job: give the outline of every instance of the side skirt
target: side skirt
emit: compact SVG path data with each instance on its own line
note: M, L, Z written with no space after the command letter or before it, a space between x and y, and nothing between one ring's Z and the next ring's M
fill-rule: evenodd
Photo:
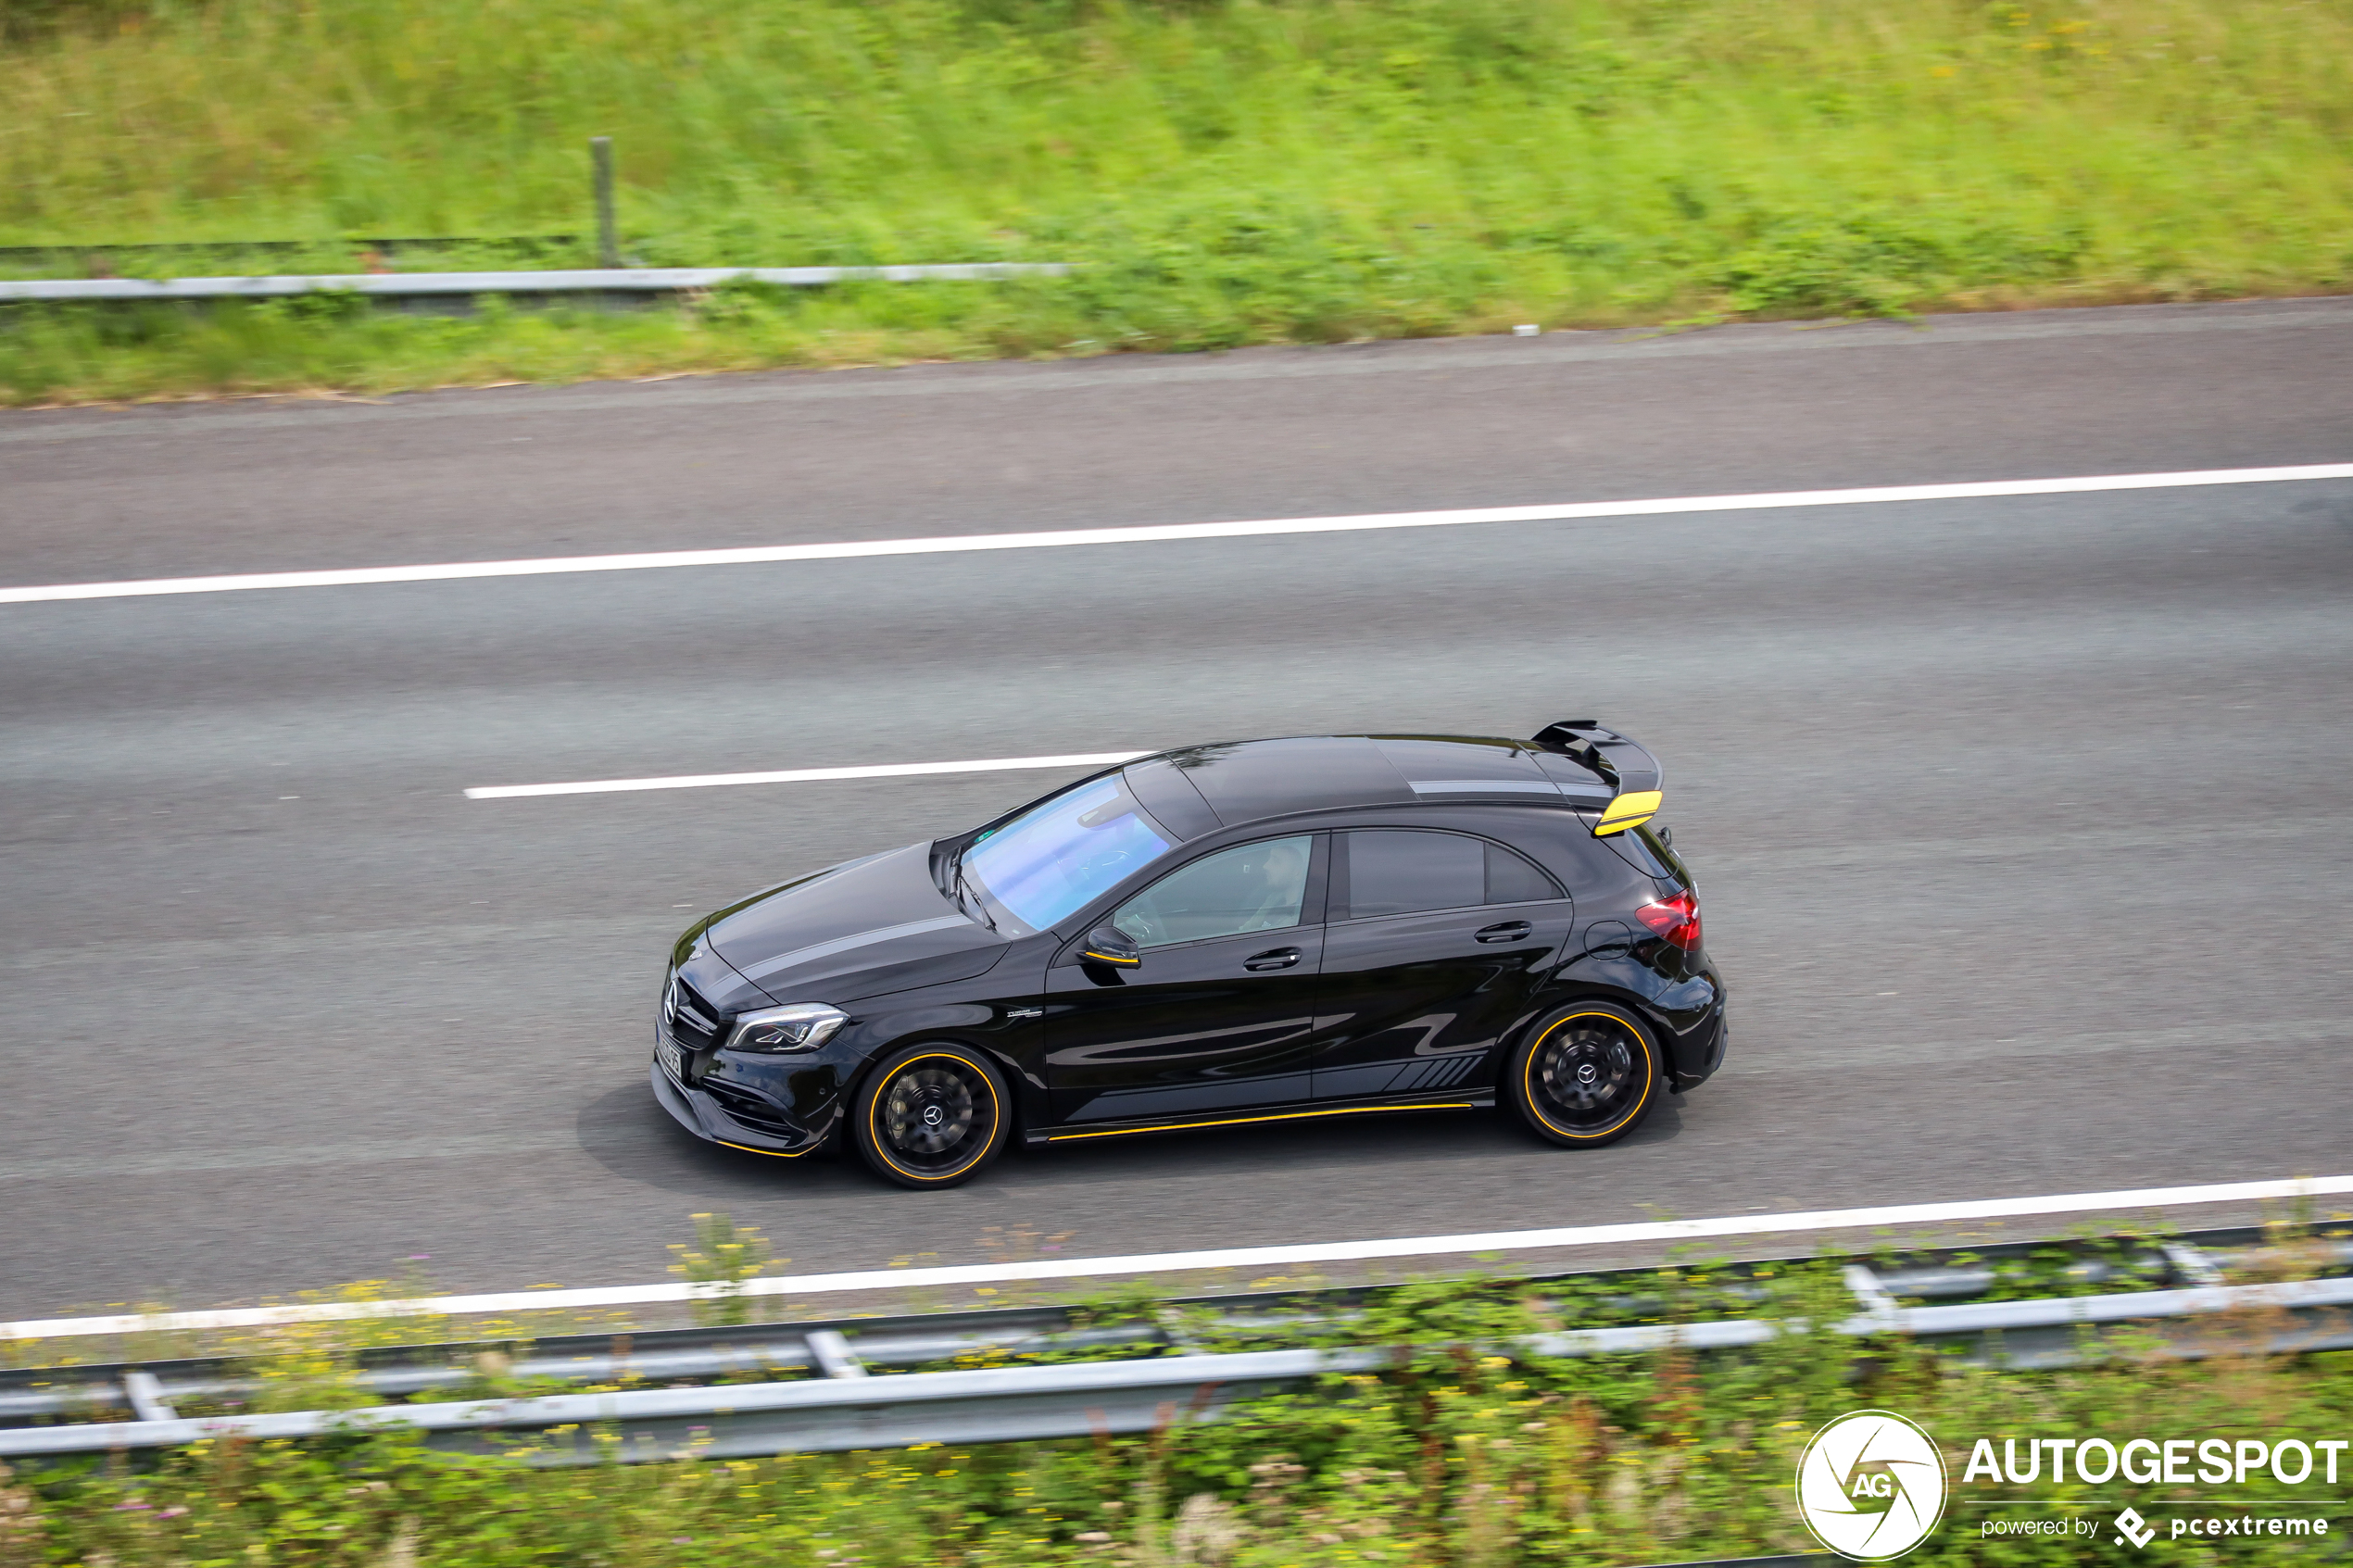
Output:
M1062 1146L1126 1136L1239 1125L1319 1120L1410 1112L1492 1109L1496 1102L1492 1087L1479 1087L1449 1097L1414 1097L1408 1098L1327 1105L1290 1110L1271 1109L1206 1114L1189 1118L1162 1118L1128 1123L1051 1126L1034 1130L1025 1129L1021 1139L1026 1147Z

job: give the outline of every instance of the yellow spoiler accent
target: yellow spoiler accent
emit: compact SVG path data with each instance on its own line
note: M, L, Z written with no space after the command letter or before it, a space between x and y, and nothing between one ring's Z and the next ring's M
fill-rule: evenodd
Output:
M1612 800L1592 831L1595 836L1612 835L1641 825L1656 814L1663 802L1663 792L1653 790L1621 794Z

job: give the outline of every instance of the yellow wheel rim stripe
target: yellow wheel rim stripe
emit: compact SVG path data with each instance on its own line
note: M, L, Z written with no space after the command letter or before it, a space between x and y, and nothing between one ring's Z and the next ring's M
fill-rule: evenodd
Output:
M1632 1025L1614 1012L1591 1010L1569 1014L1547 1027L1529 1048L1523 1068L1523 1099L1531 1112L1547 1127L1565 1138L1589 1140L1609 1135L1641 1111L1657 1077L1655 1057L1642 1030ZM1534 1064L1543 1043L1554 1031L1578 1018L1603 1017L1630 1034L1641 1047L1651 1071L1645 1077L1642 1096L1626 1114L1607 1127L1589 1132L1576 1132L1557 1126L1540 1110L1533 1092L1532 1076Z

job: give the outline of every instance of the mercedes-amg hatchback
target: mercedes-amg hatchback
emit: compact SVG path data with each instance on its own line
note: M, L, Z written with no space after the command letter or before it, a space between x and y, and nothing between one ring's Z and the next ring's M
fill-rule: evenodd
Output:
M950 1186L979 1173L1013 1139L1053 1145L1254 1122L1508 1107L1536 1135L1569 1148L1605 1145L1631 1133L1665 1093L1693 1087L1716 1071L1726 1050L1725 986L1703 950L1696 889L1657 827L1662 772L1643 748L1595 722L1570 720L1528 741L1424 735L1314 736L1207 745L1165 752L1093 775L966 834L860 859L784 884L698 922L675 944L661 1000L651 1085L669 1113L700 1137L757 1153L794 1158L848 1141L882 1177L913 1187Z

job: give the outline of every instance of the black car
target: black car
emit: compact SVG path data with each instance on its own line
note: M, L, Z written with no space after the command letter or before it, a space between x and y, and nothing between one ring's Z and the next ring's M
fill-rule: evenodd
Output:
M1554 723L1530 741L1424 735L1314 736L1198 746L1103 771L964 834L858 859L775 887L698 922L676 943L661 998L651 1084L663 1107L698 1136L749 1151L794 1158L849 1141L883 1177L912 1187L949 1186L976 1174L1013 1136L1041 1146L1244 1123L1508 1106L1540 1136L1564 1146L1603 1146L1631 1133L1665 1092L1692 1088L1715 1072L1726 1049L1725 987L1704 952L1693 882L1651 820L1661 805L1659 764L1633 741L1589 721Z

